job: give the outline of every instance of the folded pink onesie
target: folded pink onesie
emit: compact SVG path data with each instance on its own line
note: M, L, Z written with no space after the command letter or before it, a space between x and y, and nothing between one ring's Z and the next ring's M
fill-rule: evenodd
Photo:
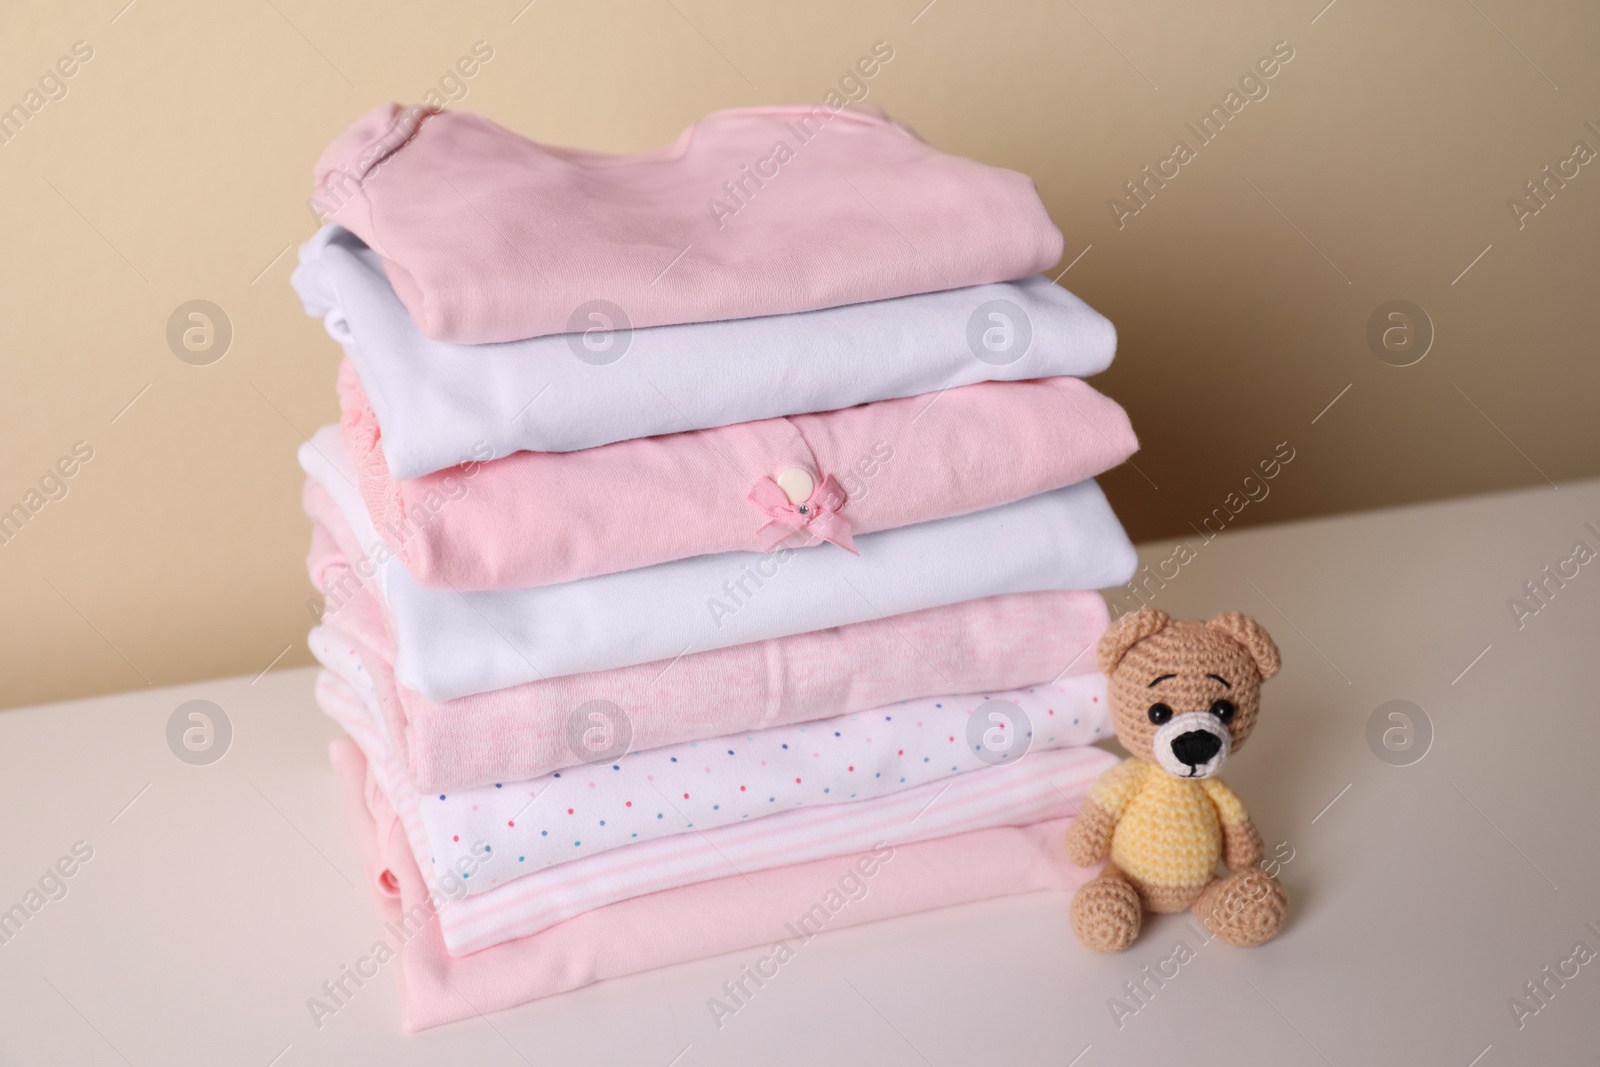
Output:
M321 487L308 481L302 502L315 523L308 566L313 584L328 593L324 620L354 638L377 689L395 751L419 791L441 791L532 778L579 763L569 736L573 717L590 700L608 700L622 709L632 729L632 748L640 750L737 731L805 721L927 696L1013 689L1096 668L1091 650L1108 623L1108 610L1098 591L1057 591L1004 595L767 641L682 656L679 660L543 680L440 703L398 685L393 675L394 646L379 594L349 563L358 556L338 511Z
M1075 888L1094 873L1068 863L1063 845L1071 818L1054 819L1025 826L987 829L900 846L891 841L870 852L735 875L626 900L590 911L541 932L456 958L446 952L435 909L391 804L371 782L366 761L353 741L342 736L330 744L330 757L342 784L349 816L380 911L385 958L397 957L403 1028L409 1033L507 1008L611 978L751 948L772 967L780 942L792 950L819 932L978 900L1042 890Z
M425 334L456 342L506 341L557 333L663 325L781 314L1021 278L1056 263L1064 244L1027 176L940 153L874 108L809 105L756 107L712 113L687 129L671 144L625 156L537 144L476 115L388 104L365 114L330 145L315 165L313 209L352 231L381 255L395 291Z
M1121 407L1078 379L1064 377L975 384L932 395L881 401L838 410L623 441L570 453L524 452L398 482L392 479L383 455L381 430L351 362L340 368L341 430L374 525L420 585L466 591L549 585L712 553L816 545L825 539L853 548L853 536L981 510L1080 482L1119 464L1137 449L1137 440ZM803 471L809 497L789 498L778 482Z

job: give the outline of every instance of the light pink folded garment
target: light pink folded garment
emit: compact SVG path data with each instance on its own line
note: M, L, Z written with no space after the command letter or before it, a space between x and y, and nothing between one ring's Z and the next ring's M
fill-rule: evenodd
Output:
M674 143L630 155L610 155L538 144L475 115L388 104L368 112L330 145L315 166L313 208L378 250L397 294L425 333L460 343L506 341L557 333L662 325L781 314L1021 278L1058 261L1063 242L1027 176L940 153L872 107L771 106L715 112L685 130Z
M624 710L632 731L632 748L640 750L742 730L794 723L928 696L1008 690L1096 669L1091 650L1109 622L1105 600L1095 591L1053 591L993 597L768 641L687 655L672 661L544 680L444 702L434 702L396 683L392 669L394 645L378 594L349 564L354 547L336 509L320 487L308 481L303 502L315 524L308 566L313 583L328 595L324 619L356 640L379 695L397 757L419 790L431 792L532 778L580 763L570 737L577 710L591 700L608 700Z
M371 773L397 813L424 881L449 898L438 918L446 949L457 957L540 932L599 907L724 876L731 871L745 873L870 849L884 839L906 844L1003 825L1023 825L1071 814L1099 777L1118 760L1108 752L1093 746L1033 752L1017 763L956 774L945 784L930 783L888 796L834 806L802 807L694 833L680 833L632 844L519 876L514 873L527 858L516 850L496 851L485 842L447 868L438 863L419 813L424 798L407 784L369 713L345 683L325 670L315 687L318 704L341 724L367 757ZM510 878L481 893L460 894L466 882L496 877L495 871ZM546 812L555 834L570 820L583 821L576 808Z
M1095 872L1067 862L1063 843L1071 818L1054 819L1025 826L988 829L901 846L890 842L876 851L725 877L644 896L599 908L538 933L457 958L446 952L433 903L407 845L404 831L382 792L370 786L365 760L352 740L340 737L330 745L330 756L343 785L349 815L384 924L379 937L397 962L403 1029L413 1032L517 1005L607 979L746 949L761 949L764 956L782 941L792 950L819 932L990 898L1079 885Z
M392 480L382 450L381 430L352 364L345 361L339 374L342 438L355 464L372 523L420 585L464 591L542 586L707 554L834 543L853 549L851 537L993 507L1079 482L1119 464L1138 448L1124 410L1077 378L975 384L931 395L889 400L838 410L630 440L569 453L523 452L399 482ZM815 487L802 514L774 480L788 469L803 471Z
M309 636L314 655L328 669L316 686L317 702L366 750L382 753L373 757L412 836L420 869L431 883L452 875L463 862L471 873L460 880L467 895L481 895L522 878L532 879L542 903L550 904L549 869L576 862L587 870L571 874L581 887L576 903L590 903L601 891L594 856L680 834L713 833L729 861L737 835L720 835L720 827L761 823L759 850L778 850L781 863L803 859L780 839L787 832L794 848L813 847L815 824L794 825L791 813L803 809L894 810L897 803L878 803L918 789L941 796L938 808L918 820L919 839L979 826L940 826L940 812L969 796L975 771L992 771L983 755L1008 764L1055 750L1088 745L1110 736L1103 675L1097 672L1000 693L938 696L791 725L744 731L647 750L607 752L593 765L568 769L528 780L422 794L411 783L387 739L387 723L354 641L335 627L319 627ZM983 742L966 738L970 727L991 731L1008 720L979 711L997 701L1012 703L1021 713L1022 731L998 734L1019 741L1010 751L985 752ZM873 823L846 818L831 824L867 847L876 837ZM1020 810L1022 792L1016 789L998 804ZM516 863L478 863L488 852ZM632 862L608 868L614 873L643 866Z

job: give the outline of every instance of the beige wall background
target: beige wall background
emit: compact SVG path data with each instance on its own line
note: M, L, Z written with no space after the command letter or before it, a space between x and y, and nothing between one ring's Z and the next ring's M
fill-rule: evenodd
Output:
M867 97L945 150L1030 173L1067 239L1063 281L1119 325L1120 359L1096 385L1129 408L1144 450L1103 482L1135 540L1191 538L1217 508L1237 527L1600 474L1600 372L1593 333L1600 211L1600 163L1571 163L1542 206L1524 186L1572 158L1578 141L1600 152L1600 8L1569 0L1115 2L552 0L459 3L155 0L30 3L0 5L0 105L44 103L0 150L4 237L0 259L0 510L23 501L75 446L93 455L0 551L0 704L13 705L304 663L309 611L295 446L334 415L335 347L301 311L287 284L296 246L315 230L305 205L311 161L350 120L381 100L420 100L478 40L495 50L459 103L538 139L621 152L659 144L710 109L819 98L879 39L896 50ZM1294 56L1136 215L1118 220L1107 202L1181 140L1281 40ZM192 298L216 302L234 327L227 356L207 367L180 362L165 343L168 316ZM1425 359L1404 368L1382 362L1366 342L1368 317L1396 298L1422 306L1436 333ZM1235 516L1247 476L1285 443L1295 457ZM93 55L60 84L43 78L81 40Z

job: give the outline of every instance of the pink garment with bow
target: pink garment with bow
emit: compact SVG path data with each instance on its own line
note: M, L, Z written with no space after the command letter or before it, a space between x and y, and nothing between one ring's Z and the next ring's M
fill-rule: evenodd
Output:
M850 548L852 537L993 507L1091 478L1125 460L1138 446L1124 410L1081 380L1065 377L976 384L945 390L932 402L925 396L898 398L834 410L626 441L567 453L516 452L508 456L396 482L383 455L381 428L351 362L339 372L343 441L358 471L362 495L375 528L421 586L462 591L547 585L718 552L767 550L799 531ZM820 485L803 504L816 506L803 515L772 479L791 467L811 474Z
M417 789L436 792L536 777L579 763L565 732L573 709L600 698L621 706L633 722L634 748L649 749L743 729L756 730L945 693L980 693L1019 688L1066 674L1094 670L1091 649L1109 625L1107 604L1097 591L1056 591L1002 595L763 642L683 655L679 660L536 681L445 702L432 702L394 681L394 640L376 584L351 566L363 553L325 489L308 480L301 502L313 523L312 550L307 562L312 584L329 596L323 620L356 639L387 719L388 735ZM708 728L706 708L721 709ZM900 655L909 643L918 655Z
M850 522L839 513L847 500L847 494L832 475L827 475L806 500L798 503L792 502L782 488L771 477L758 480L747 495L750 503L773 520L759 530L757 535L762 538L764 551L771 552L796 534L803 535L802 545L811 545L817 538L836 545L854 554L860 554L854 545Z

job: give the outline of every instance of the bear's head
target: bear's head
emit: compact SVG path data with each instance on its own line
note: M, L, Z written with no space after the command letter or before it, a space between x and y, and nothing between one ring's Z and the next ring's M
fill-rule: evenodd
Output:
M1207 621L1192 619L1174 620L1162 611L1147 606L1119 617L1102 637L1098 647L1098 667L1107 677L1113 725L1120 741L1134 756L1152 762L1177 777L1204 778L1218 774L1227 758L1242 745L1252 731L1258 714L1261 683L1278 673L1281 658L1273 641L1254 619L1236 612L1224 612Z

